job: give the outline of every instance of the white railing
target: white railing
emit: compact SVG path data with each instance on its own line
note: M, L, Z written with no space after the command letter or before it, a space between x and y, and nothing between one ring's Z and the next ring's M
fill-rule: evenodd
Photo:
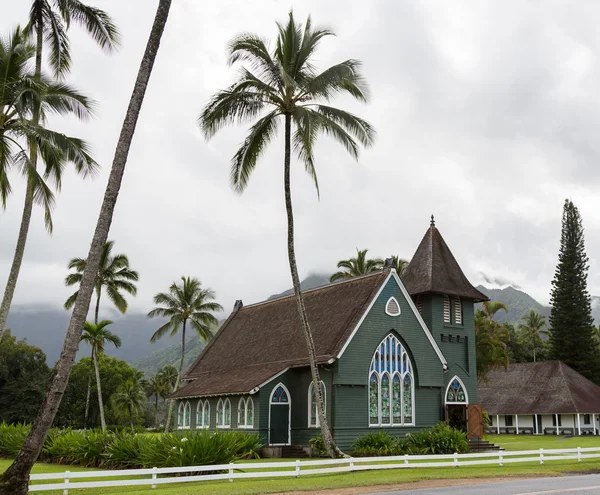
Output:
M37 474L31 475L31 482L55 480L62 480L62 482L40 484L34 483L29 486L29 491L63 490L64 495L68 495L68 489L77 489L151 485L154 489L158 484L163 484L217 480L229 480L251 478L297 477L301 476L383 469L443 467L453 467L477 465L502 465L512 463L537 462L541 464L548 461L577 460L600 458L600 447L548 450L506 451L466 454L434 455L412 455L381 457L369 457L336 459L258 463L247 463L163 468L89 471ZM77 480L108 477L121 478L129 477L129 479L82 481ZM194 473L188 476L167 476L184 474Z

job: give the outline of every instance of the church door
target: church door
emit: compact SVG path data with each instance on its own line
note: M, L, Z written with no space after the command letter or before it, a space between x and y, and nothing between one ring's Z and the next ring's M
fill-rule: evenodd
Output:
M282 384L278 384L273 390L270 398L269 423L269 445L290 445L291 441L290 436L290 415L291 399L287 388Z

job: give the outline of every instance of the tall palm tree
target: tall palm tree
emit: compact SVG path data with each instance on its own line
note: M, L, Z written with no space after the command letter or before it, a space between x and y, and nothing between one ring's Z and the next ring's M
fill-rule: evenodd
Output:
M147 384L146 391L148 397L154 397L155 405L155 427L158 428L158 406L159 398L163 396L165 389L165 384L161 380L159 374L158 374L150 379Z
M410 262L410 261L400 257L396 255L394 255L393 257L392 255L398 276L402 277Z
M518 326L518 327L526 341L530 344L533 352L533 361L536 362L536 350L542 343L540 335L549 333L543 329L546 325L546 318L535 311L536 310L531 309L529 314L522 316L521 320L524 322Z
M107 330L107 326L113 323L111 320L104 320L96 324L85 321L84 328L81 338L81 342L87 342L91 347L91 356L95 371L99 406L102 432L105 432L106 426L101 388L101 384L98 361L98 356L104 353L105 343L111 343L118 349L121 345L121 341L120 337ZM88 398L86 402L86 409L89 404L89 388L88 390Z
M222 126L255 120L244 142L233 157L231 168L231 183L236 192L243 192L259 159L276 134L283 120L284 130L284 158L283 163L285 202L287 217L288 259L298 310L307 347L317 403L322 435L328 452L332 457L341 453L335 445L325 417L324 402L316 360L314 344L301 291L294 246L294 231L290 176L292 148L313 180L318 194L319 190L314 157L314 147L318 137L324 133L341 143L354 158L358 157L359 143L368 147L373 143L375 131L368 122L352 114L326 104L337 94L346 93L360 101L367 101L367 86L360 72L360 62L352 59L339 63L317 74L312 58L321 40L334 33L326 29L314 29L309 16L304 26L296 23L291 11L287 25L278 24L278 36L272 51L260 36L253 34L240 34L229 43L230 64L243 63L237 81L229 87L216 93L205 107L199 119L200 125L206 137L211 138Z
M127 310L128 304L121 291L123 291L135 296L138 292L135 283L140 279L137 271L130 269L128 257L124 254L111 255L114 245L114 241L107 241L104 245L101 258L101 264L98 272L95 289L96 293L95 317L94 322L98 324L99 311L102 289L104 288L110 300L119 311L124 314ZM76 273L71 273L64 279L67 286L77 285L81 283L83 273L88 262L81 258L72 258L68 265L68 269L74 269ZM75 291L64 304L65 309L69 310L74 305L79 291Z
M14 461L0 477L0 494L23 495L27 493L29 476L32 467L39 455L45 439L61 402L75 358L84 323L88 312L97 274L99 268L103 246L107 239L130 148L149 80L170 10L171 0L159 0L158 7L138 73L117 144L105 193L82 279L78 296L75 302L60 358L56 365L54 375L48 392L26 440Z
M330 278L330 282L334 282L338 280L347 279L379 271L382 269L384 263L382 259L378 258L372 259L367 258L368 249L360 250L357 249L357 256L346 260L342 260L337 263L337 267L343 269L343 271L339 271L333 274Z
M145 403L147 399L143 389L139 383L135 381L125 381L111 397L111 403L113 410L117 416L125 416L129 421L133 435L135 432L133 419L143 412Z
M108 296L111 301L123 315L127 311L128 303L120 291L124 291L132 295L137 295L137 286L133 283L139 280L138 272L130 269L128 257L124 254L118 254L112 257L112 249L115 241L107 241L104 246L101 259L101 263L96 282L96 298L94 322L97 326L99 319L99 311L102 289L105 288ZM68 269L76 269L75 273L69 273L65 279L65 284L69 286L80 284L87 263L85 259L79 258L72 258L68 265ZM84 431L86 428L88 419L91 390L91 382L93 370L93 363L90 363L86 404L84 416ZM64 309L69 310L76 301L78 290L64 302Z
M147 313L150 318L156 317L169 318L168 322L161 326L152 336L150 340L153 344L168 333L173 337L182 329L182 339L181 356L177 378L173 391L178 390L181 379L185 354L186 325L188 321L201 339L207 342L212 338L211 327L218 326L218 320L211 312L223 310L222 306L214 301L215 296L214 290L209 289L203 289L200 282L197 278L181 277L182 284L178 286L175 281L170 287L168 293L159 293L154 296L154 303L160 306ZM169 430L173 406L173 401L170 401L167 413L167 421L165 425L165 431Z
M118 32L109 16L101 10L84 4L78 0L32 0L28 24L25 29L25 33L35 40L35 66L34 81L41 81L44 41L50 45L50 65L58 79L70 71L70 48L67 31L72 22L79 25L103 48L109 51L113 49L118 41ZM24 255L34 202L39 198L39 188L35 179L38 157L43 147L30 138L27 165L31 171L27 176L27 184L22 219L12 264L0 308L0 334L5 325L12 301ZM45 119L43 106L38 101L32 107L32 124L36 126ZM47 227L51 232L52 226L50 213L53 201L46 206L45 218ZM53 175L59 187L61 175L54 172Z
M44 206L46 227L51 232L52 226L51 213L55 198L49 183L59 189L61 185L61 176L67 162L73 163L77 172L85 177L93 173L97 165L89 153L87 142L45 128L45 118L51 114L72 115L84 120L91 115L92 102L69 85L52 80L42 73L37 74L31 71L31 63L35 54L35 48L17 27L6 39L0 39L0 201L3 208L12 189L8 173L11 168L17 168L27 181L26 203L14 258L0 308L0 337L3 332L15 289L22 260L33 202ZM37 171L33 157L37 160L38 153L46 167L42 175Z

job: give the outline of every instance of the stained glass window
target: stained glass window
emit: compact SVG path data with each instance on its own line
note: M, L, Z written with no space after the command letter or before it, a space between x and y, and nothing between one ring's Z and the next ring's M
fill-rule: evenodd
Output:
M224 424L224 405L222 399L219 399L218 403L217 404L217 419L216 417L218 427L222 427Z
M413 423L412 412L413 408L412 397L412 381L411 376L407 374L404 378L404 382L403 391L404 394L403 399L403 415L404 423Z
M446 403L467 403L467 397L463 386L458 377L454 377L450 383L447 390L446 399Z
M180 403L178 409L178 413L177 424L180 429L183 427L184 409L184 404L182 403Z
M242 397L239 401L238 406L238 428L253 428L253 401L251 397L246 398Z
M271 402L274 403L286 403L288 402L288 398L287 394L285 390L282 386L278 386L273 393L271 398Z
M189 428L191 423L191 408L190 403L186 401L184 408L184 422L183 427L185 428Z
M383 340L374 353L370 368L369 383L369 424L373 426L413 424L413 413L414 381L411 361L409 355L398 338L391 334Z
M400 378L398 374L395 374L393 379L392 390L392 408L393 424L402 424L402 409L401 405L402 395L402 386Z
M224 405L224 426L229 427L231 423L231 407L229 399L226 399Z
M379 390L379 385L377 375L374 371L370 377L369 400L370 420L370 424L379 424L379 402L378 398Z
M245 405L245 400L242 396L239 401L238 406L238 427L245 427L246 420L245 415L245 411L246 403Z
M202 408L202 413L203 417L202 422L202 426L207 429L210 425L210 404L208 400L206 400L203 405Z
M249 429L253 427L253 409L254 409L253 405L253 401L251 397L249 397L246 402L246 425Z
M320 427L320 423L317 411L317 402L316 395L312 381L309 386L309 427ZM325 386L323 381L321 381L321 387L323 399L326 408L326 391Z

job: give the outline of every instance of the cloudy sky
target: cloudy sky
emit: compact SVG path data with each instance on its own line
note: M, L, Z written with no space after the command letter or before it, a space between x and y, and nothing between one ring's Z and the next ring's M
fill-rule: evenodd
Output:
M316 152L322 200L298 163L292 177L300 274L334 271L336 262L365 247L374 255L411 257L429 224L431 214L466 274L477 284L482 273L515 283L546 304L557 257L563 200L568 196L579 206L586 230L587 250L591 260L590 291L600 295L599 259L600 237L600 141L596 135L600 126L599 3L548 1L461 2L380 0L376 2L320 0L288 1L246 0L209 2L174 0L132 147L110 237L140 273L140 291L131 308L148 312L153 295L182 275L196 276L215 291L228 313L236 298L252 303L289 287L282 177L282 146L276 143L263 158L243 196L232 192L228 182L229 162L247 129L225 129L207 144L195 122L209 95L231 83L236 71L226 66L226 42L237 33L248 30L273 39L276 21L284 21L290 7L303 20L310 12L315 23L332 28L338 36L325 40L314 61L321 68L349 58L362 59L373 97L367 106L342 99L336 102L369 120L378 129L377 143L355 162L339 145L323 137ZM95 120L85 123L55 119L50 123L56 129L88 139L103 170L92 182L68 173L54 213L55 231L51 237L44 231L42 211L35 210L24 263L15 298L16 305L61 305L71 291L63 286L68 258L86 255L97 218L116 141L157 4L156 0L89 0L112 15L122 32L122 48L111 57L100 50L76 27L72 27L73 71L69 81L98 101ZM4 285L14 249L24 193L20 177L12 177L16 186L6 211L0 213L0 288ZM3 4L2 30L25 22L29 1L19 0Z

